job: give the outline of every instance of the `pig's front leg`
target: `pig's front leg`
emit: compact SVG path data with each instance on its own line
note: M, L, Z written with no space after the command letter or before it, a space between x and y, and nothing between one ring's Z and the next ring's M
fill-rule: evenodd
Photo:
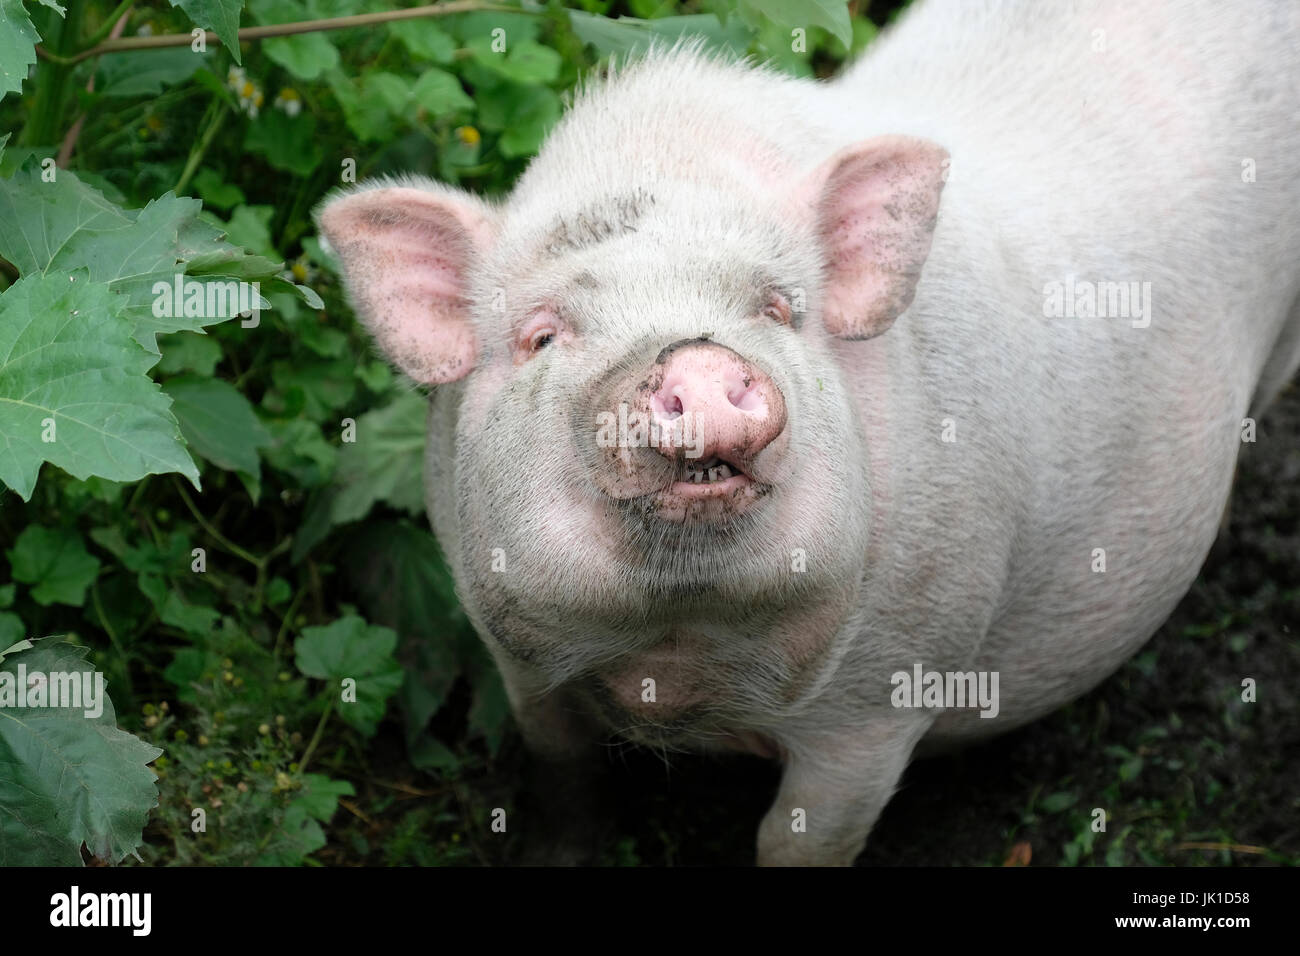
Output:
M869 832L893 793L917 743L934 720L934 712L896 711L881 715L867 725L831 731L797 734L783 740L785 772L775 801L759 826L757 862L761 866L850 866L864 847Z
M605 780L604 733L563 688L547 693L514 668L502 668L507 693L528 754L517 817L522 842L521 863L539 865L593 865L599 863L601 845L610 816L608 803L602 799Z

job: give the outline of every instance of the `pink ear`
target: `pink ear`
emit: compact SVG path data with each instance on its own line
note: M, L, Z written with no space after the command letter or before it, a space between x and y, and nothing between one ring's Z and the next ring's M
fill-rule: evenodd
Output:
M318 214L318 226L338 255L355 309L387 357L416 381L426 384L447 383L463 378L473 368L478 344L465 307L466 271L492 240L493 226L488 208L468 195L430 185L429 189L401 186L371 188L347 194L329 202Z
M944 180L947 152L932 142L903 136L882 136L842 149L819 167L801 187L801 199L813 205L826 262L824 320L830 333L844 338L866 339L888 330L894 319L910 305L930 246Z

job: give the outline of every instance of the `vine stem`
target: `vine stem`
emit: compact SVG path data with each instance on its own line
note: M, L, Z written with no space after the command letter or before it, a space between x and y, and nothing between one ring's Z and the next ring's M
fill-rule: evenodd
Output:
M114 39L118 37L125 26L125 16L136 0L122 0L118 6L101 25L99 29L84 41L84 48L91 48L99 44L112 34Z
M476 0L453 0L453 2L389 11L245 28L238 30L237 38L241 41L350 28L403 20L442 16L477 11L518 13L539 15L533 11ZM36 49L39 56L58 64L71 65L91 57L107 53L186 46L194 42L195 37L191 33L110 39L68 56L53 53L38 45ZM205 42L220 43L220 38L213 31L205 31Z
M309 761L320 741L328 719L334 708L332 699L322 714L314 733L299 763L298 772L300 776L304 774Z
M175 486L181 498L199 525L215 540L229 552L241 558L260 570L263 568L266 559L257 557L238 545L230 541L213 526L207 520L197 508L179 480L176 480Z
M199 140L191 150L185 166L173 190L176 195L183 195L198 167L212 142L225 120L228 110L219 98L214 97L213 104L215 112Z

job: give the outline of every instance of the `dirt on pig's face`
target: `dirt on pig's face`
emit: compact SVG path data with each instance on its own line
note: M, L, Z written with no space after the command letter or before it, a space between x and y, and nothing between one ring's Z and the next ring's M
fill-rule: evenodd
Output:
M473 276L473 307L480 352L469 378L436 391L432 442L454 457L454 470L431 480L431 512L455 517L453 562L462 596L478 627L501 651L547 674L552 682L618 671L617 662L661 650L685 626L697 637L682 642L696 663L679 670L699 677L710 660L740 686L720 695L713 677L681 695L682 712L740 695L758 709L780 701L822 657L795 639L770 636L817 605L843 607L865 559L868 491L858 423L816 311L818 261L782 223L749 210L700 209L640 194L542 218L535 228L512 230L508 209L501 239ZM455 441L438 444L439 422L455 422Z

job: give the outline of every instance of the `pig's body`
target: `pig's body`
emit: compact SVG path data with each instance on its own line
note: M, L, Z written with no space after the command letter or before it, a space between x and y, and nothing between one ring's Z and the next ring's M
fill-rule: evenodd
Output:
M1300 364L1300 10L1295 4L924 3L838 80L820 85L678 53L657 55L579 100L501 209L460 206L480 251L461 272L477 341L470 378L433 392L427 506L469 614L501 666L522 731L535 751L559 762L584 760L601 727L658 746L741 747L782 757L786 776L758 838L760 862L851 862L916 747L1003 731L1039 716L1095 685L1152 635L1190 585L1216 534L1247 415L1259 410ZM764 491L718 514L623 497L586 446L593 407L622 388L657 388L683 345L716 361L725 353L784 396L780 457L759 441L744 462ZM935 161L925 142L946 149L952 162L920 283L870 300L849 288L856 254L885 262L883 285L910 274L897 222L928 233L938 189L912 188ZM876 184L882 225L843 249L861 217L833 218L843 182L865 181L816 172L864 140L906 157ZM998 672L998 711L897 707L891 675L924 671ZM1131 314L1101 318L1045 316L1045 285L1075 281L1139 283ZM807 320L785 327L754 324L743 301L751 274L807 294ZM539 353L510 351L501 332L523 321L485 306L502 292L510 303L560 302L569 324L545 324ZM849 314L863 302L887 319L865 331ZM321 224L336 246L347 242L326 211ZM807 811L806 833L790 826L795 809ZM1242 182L1244 159L1254 160L1257 181ZM546 454L519 451L531 434Z

